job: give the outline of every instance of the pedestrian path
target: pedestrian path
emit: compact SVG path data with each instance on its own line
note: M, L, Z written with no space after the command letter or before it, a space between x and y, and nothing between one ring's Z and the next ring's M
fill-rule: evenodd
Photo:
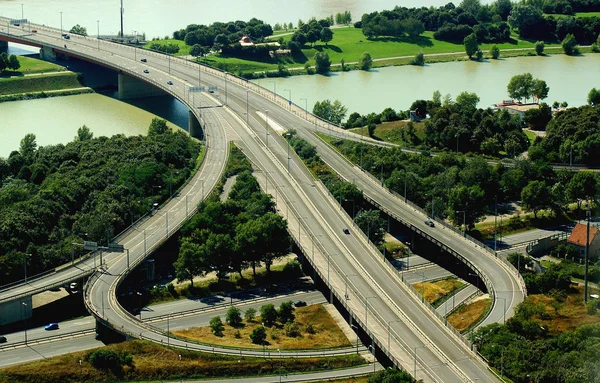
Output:
M464 288L462 289L453 296L447 300L435 310L440 315L444 317L455 308L459 306L473 295L477 293L477 288L473 285L469 284Z

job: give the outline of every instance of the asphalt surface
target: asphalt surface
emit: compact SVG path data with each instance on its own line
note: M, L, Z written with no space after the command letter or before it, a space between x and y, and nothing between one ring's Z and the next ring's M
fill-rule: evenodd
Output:
M344 287L348 287L349 298L346 302L355 320L373 336L379 346L387 349L398 363L409 369L414 357L418 362L417 377L429 381L497 381L485 365L410 294L397 275L381 263L381 259L356 230L352 235L343 235L341 229L349 226L349 220L314 181L299 160L293 155L290 175L285 170L287 144L270 126L273 120L280 125L296 128L301 135L315 145L324 159L338 172L357 184L364 192L402 220L423 231L430 230L437 240L462 254L488 275L496 295L506 300L510 309L522 299L517 281L493 258L457 234L442 227L431 228L424 226L422 213L408 207L340 157L309 132L315 128L306 121L286 111L287 104L280 98L274 103L258 92L268 93L251 84L203 69L203 82L214 84L229 84L227 104L237 115L225 108L213 107L201 109L208 128L208 149L205 164L181 195L198 190L198 179L205 179L206 191L212 188L222 169L227 151L226 130L238 133L240 146L257 167L267 171L271 184L277 185L280 194L292 208L295 217L301 217L300 225L294 225L294 219L290 219L290 230L298 229L298 239L306 254L310 254L310 243L318 242L311 260L316 265L322 277L330 282L336 295L343 298ZM194 84L199 66L151 53L144 53L150 61L141 65L130 57L137 54L129 48L101 42L101 50L94 49L97 41L73 36L69 43L69 54L92 57L96 60L110 60L110 66L119 67L128 74L141 78L143 68L152 67L145 80L160 86L171 72L174 84L168 90L185 103L189 98L182 81ZM88 285L89 307L95 311L95 315L106 320L119 331L159 342L166 340L164 335L148 329L124 312L117 303L113 292L127 269L125 254L108 262L106 270ZM180 199L170 203L135 231L123 237L120 243L129 249L132 264L141 259L184 219ZM34 39L58 46L63 43L57 31L47 32L39 29ZM191 107L197 113L196 104L218 106L218 102L208 94L192 97ZM265 121L257 111L269 110L266 124L271 136L265 134ZM495 304L488 320L495 321L498 314ZM182 347L191 345L172 340L172 344ZM146 241L140 237L142 228L147 233ZM393 341L386 345L389 328ZM250 114L244 114L251 99ZM249 128L242 123L244 118L248 119Z

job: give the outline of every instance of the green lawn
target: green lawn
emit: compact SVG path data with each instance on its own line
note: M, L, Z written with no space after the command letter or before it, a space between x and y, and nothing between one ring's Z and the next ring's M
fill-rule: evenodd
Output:
M528 130L524 130L524 132L529 140L530 141L530 145L534 145L533 144L537 136L536 134Z
M37 59L22 56L18 56L18 59L21 66L16 72L12 71L4 71L0 77L5 76L18 76L28 74L51 72L65 71L66 68L52 63Z
M77 81L77 74L72 72L67 72L65 73L51 74L40 76L18 77L0 79L0 95L35 92L66 89L79 88L83 86Z
M189 55L189 50L190 52L191 47L186 45L184 41L173 39L161 39L159 40L149 41L147 44L142 47L145 49L149 49L151 44L154 43L166 44L169 43L178 45L180 48L179 52L174 55L176 56L180 56Z
M593 17L600 17L600 12L578 12L580 13L576 13L575 16L576 18Z

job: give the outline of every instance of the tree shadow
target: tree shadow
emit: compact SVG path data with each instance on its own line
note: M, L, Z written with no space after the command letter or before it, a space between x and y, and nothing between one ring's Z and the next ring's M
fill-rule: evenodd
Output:
M409 36L396 37L388 36L379 37L368 39L371 41L387 42L391 42L406 43L420 46L421 47L430 47L434 45L431 38L426 36L409 37Z

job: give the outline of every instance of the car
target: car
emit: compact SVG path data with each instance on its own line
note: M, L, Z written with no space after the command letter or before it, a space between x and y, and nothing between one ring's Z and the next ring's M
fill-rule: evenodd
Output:
M147 62L147 59L145 58L143 58L139 61L143 62Z
M64 38L65 39L70 39L70 36L69 35L65 35Z
M143 72L147 74L148 72L149 74L149 70L148 69L144 69L144 71Z
M294 306L297 307L302 307L307 305L306 301L298 300L294 302Z
M20 23L15 23L14 26L20 26Z
M433 221L432 220L428 220L424 222L427 226L431 227L435 227L435 225Z
M209 88L209 93L214 93L214 90L210 89Z
M168 82L167 80L167 84L169 85L173 85L173 82L169 80Z
M5 343L7 342L7 338L3 336L0 336L0 343Z
M344 228L343 231L345 234L350 234L349 229L348 228Z
M44 329L48 331L49 330L55 330L59 329L59 327L58 323L54 322L45 326Z
M38 30L34 29L33 28L32 33L37 33L37 31Z

